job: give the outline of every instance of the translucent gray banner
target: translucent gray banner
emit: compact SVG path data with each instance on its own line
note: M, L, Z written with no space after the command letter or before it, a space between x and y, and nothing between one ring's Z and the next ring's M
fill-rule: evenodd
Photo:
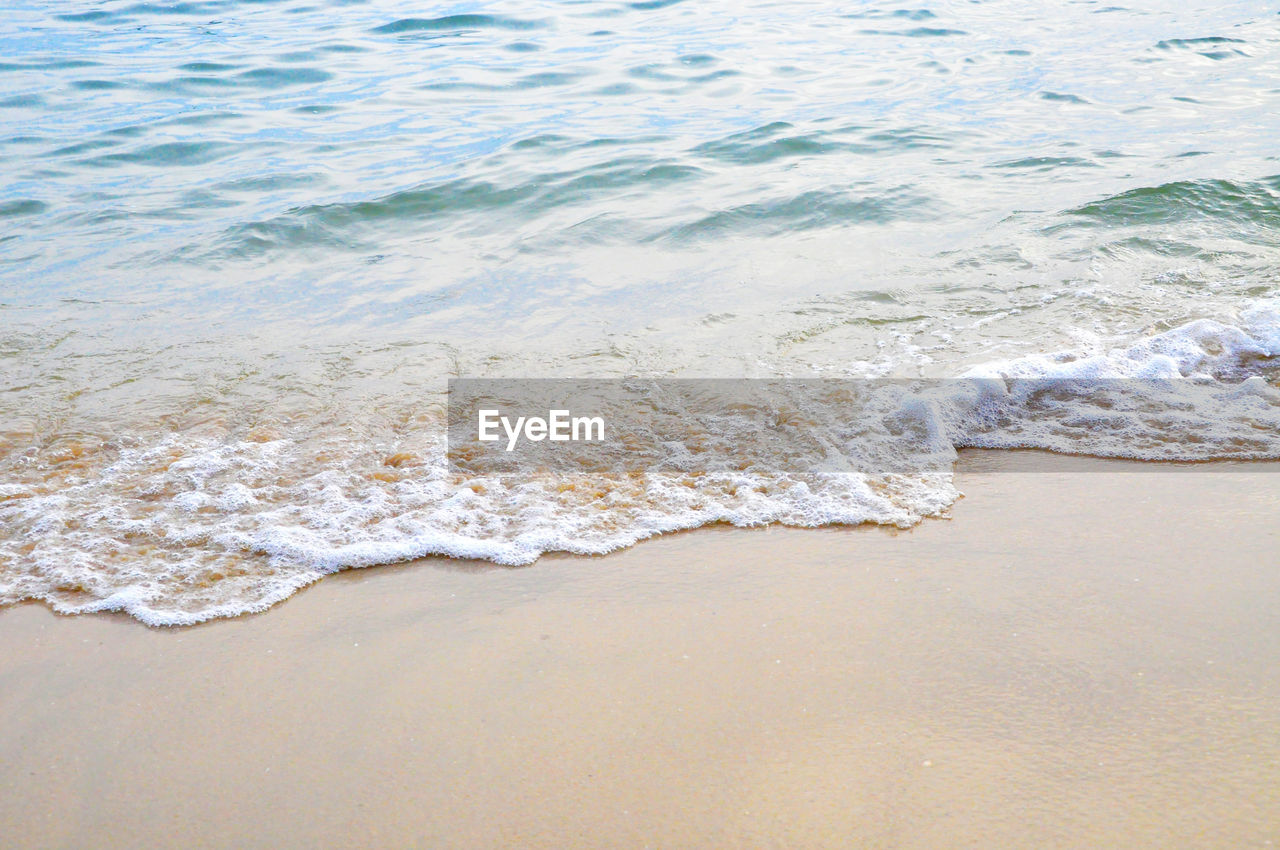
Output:
M970 378L937 380L719 379L454 379L449 386L448 462L455 472L471 476L519 474L539 471L608 474L665 473L695 475L742 472L804 474L912 474L949 471L961 448L1040 449L1059 453L1185 463L1221 460L1248 461L1280 458L1280 389L1256 376L1236 382L1204 379L1108 380L1049 378ZM1171 468L1166 464L1147 464L1151 470Z

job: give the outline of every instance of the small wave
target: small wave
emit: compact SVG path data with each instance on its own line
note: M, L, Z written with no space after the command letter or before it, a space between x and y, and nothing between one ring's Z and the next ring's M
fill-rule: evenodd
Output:
M946 511L958 496L948 472L882 475L801 473L761 466L615 475L536 472L514 478L493 474L462 474L445 462L442 420L410 411L390 417L379 428L336 420L331 410L318 418L240 430L228 426L146 435L46 435L23 446L13 434L0 462L0 602L40 599L62 613L124 611L151 625L181 625L265 609L329 572L436 555L484 559L504 565L528 564L547 551L600 555L661 533L722 522L745 526L778 523L797 526L874 523L906 527ZM1242 310L1235 325L1202 319L1102 352L1039 354L975 367L959 381L929 384L918 393L895 396L883 437L924 441L932 455L953 458L956 447L1029 448L1151 460L1280 457L1280 392L1275 383L1280 352L1280 305L1264 301ZM1138 390L1116 393L1114 381L1136 381ZM824 415L839 415L839 395L827 406ZM873 434L858 417L856 434ZM706 452L696 439L685 450ZM768 439L752 445L767 452Z
M697 154L726 162L742 164L759 164L792 157L816 155L848 148L848 144L836 141L828 132L797 132L794 126L785 122L775 122L754 129L701 145L693 150Z
M719 522L750 526L778 522L801 526L878 522L904 526L945 508L956 495L947 482L901 482L879 487L847 475L809 481L738 474L611 479L537 476L518 482L484 478L460 481L449 476L437 435L428 437L411 452L386 453L344 442L341 436L222 441L174 435L146 448L128 449L75 441L41 452L42 473L5 486L0 493L0 523L17 532L0 545L8 565L0 574L0 602L39 598L65 614L122 610L152 625L184 625L215 617L262 610L329 572L435 555L483 559L506 565L528 564L548 550L600 555L657 534ZM328 443L321 463L309 459L320 443ZM84 477L61 479L71 469Z
M1226 44L1243 44L1245 40L1227 37L1201 37L1182 39L1178 38L1163 40L1155 45L1157 49L1167 50L1178 49L1197 49L1202 47Z
M423 32L464 31L487 29L510 30L520 31L536 29L546 25L542 22L497 15L479 14L461 14L434 18L405 18L373 28L372 32L379 34L405 34Z
M1042 91L1040 94L1041 99L1055 102L1076 104L1083 105L1088 105L1089 101L1082 97L1067 93L1062 93L1050 91Z
M885 129L853 124L817 129L803 129L787 122L773 122L702 144L692 150L692 154L722 162L744 165L755 165L793 158L834 154L886 154L922 148L945 148L953 143L948 136L911 127Z
M1162 40L1155 45L1153 49L1164 52L1189 51L1197 55L1216 61L1241 57L1246 57L1250 55L1244 48L1231 46L1245 44L1245 40L1228 37L1200 37L1198 38L1178 38Z
M37 215L46 211L49 206L44 202L33 199L19 199L10 201L0 202L0 219L21 217Z
M235 225L221 238L218 253L225 256L247 256L269 251L320 244L357 247L363 235L390 222L414 223L455 218L469 214L501 212L510 215L533 214L596 199L609 193L632 189L651 189L692 179L702 172L696 167L653 157L622 157L569 171L544 173L504 184L478 179L457 179L396 192L374 199L303 206L272 219Z
M169 142L148 146L125 153L108 154L86 161L87 165L106 166L120 164L131 164L158 167L187 166L186 167L208 164L229 155L235 149L234 145L217 142Z
M629 8L642 11L651 11L666 8L677 4L683 2L683 0L638 0L627 4Z
M1032 156L994 163L989 167L1002 169L1017 170L1048 171L1059 168L1099 168L1099 164L1090 160L1077 157L1039 156Z
M54 19L69 23L112 24L129 22L139 17L158 16L178 17L207 15L231 11L239 4L238 0L204 0L204 2L150 3L138 3L114 9L99 9L82 12L64 13L53 15Z
M863 35L900 36L910 38L930 38L960 36L969 35L967 31L955 29L930 27L918 27L900 31L888 30L877 30L873 29L863 30Z
M1280 223L1280 176L1272 176L1251 182L1238 182L1221 179L1175 182L1125 191L1066 211L1064 215L1105 225L1122 224L1128 225L1165 223L1201 219L1216 219L1230 222L1271 228Z
M875 10L846 14L841 17L856 19L871 18L893 18L917 21L933 19L937 17L932 11L924 8L917 9Z
M654 236L650 240L689 243L734 232L764 236L832 227L871 223L883 224L891 221L928 218L934 213L931 201L906 186L887 192L870 192L862 196L854 189L843 191L810 191L773 200L757 202L711 212L692 222L667 229Z

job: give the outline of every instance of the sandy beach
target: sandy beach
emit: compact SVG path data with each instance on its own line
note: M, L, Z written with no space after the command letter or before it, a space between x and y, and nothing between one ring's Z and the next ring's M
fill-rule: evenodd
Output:
M0 789L0 823L7 847L269 846L576 847L1266 847L1280 841L1280 571L1275 570L1280 470L1175 473L1131 464L1019 453L966 453L957 480L965 495L951 516L912 529L710 529L664 537L603 558L550 556L523 570L441 559L339 574L263 614L180 629L151 629L123 616L58 617L37 604L0 611Z
M1280 849L1280 19L1268 4L806 0L488 0L449 4L353 0L15 1L0 23L0 850L147 848L683 848Z

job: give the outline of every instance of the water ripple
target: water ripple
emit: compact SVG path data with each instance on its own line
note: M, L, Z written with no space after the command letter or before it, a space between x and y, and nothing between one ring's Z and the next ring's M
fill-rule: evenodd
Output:
M1064 214L1089 220L1096 225L1119 224L1161 224L1189 219L1219 220L1257 228L1270 229L1280 226L1280 174L1256 181L1242 182L1220 179L1196 181L1178 181L1160 185L1129 190L1069 210Z
M400 34L421 32L466 31L485 29L512 30L530 30L546 26L543 22L510 17L481 14L460 14L428 19L424 18L405 18L373 28L372 32L378 34Z

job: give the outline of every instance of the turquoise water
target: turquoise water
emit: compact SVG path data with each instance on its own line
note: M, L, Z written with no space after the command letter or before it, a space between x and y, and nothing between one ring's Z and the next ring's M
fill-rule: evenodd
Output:
M444 382L449 376L950 376L979 365L1064 351L1103 356L1201 320L1237 330L1182 334L1197 345L1267 356L1280 247L1280 16L1269 4L1244 2L727 2L715 0L453 3L259 1L16 3L0 14L0 503L0 596L48 598L68 611L119 606L162 623L262 607L326 571L437 552L483 555L533 521L511 500L424 516L457 485L432 476ZM707 519L681 503L635 495L645 514L618 512L604 543L554 511L545 547L594 551ZM832 521L911 521L948 503L945 486L923 500L802 514ZM744 515L724 506L729 519L799 521L778 507Z

